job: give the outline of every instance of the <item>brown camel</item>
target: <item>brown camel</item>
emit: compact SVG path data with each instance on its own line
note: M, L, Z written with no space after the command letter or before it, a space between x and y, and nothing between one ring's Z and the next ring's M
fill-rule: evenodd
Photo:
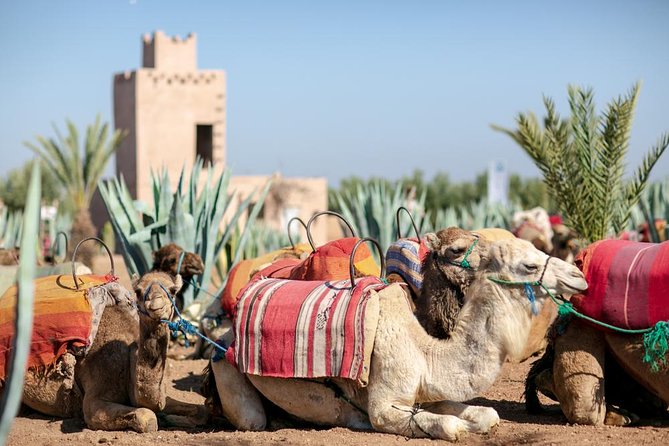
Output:
M183 294L192 283L193 276L202 274L204 271L204 266L202 258L196 253L184 251L181 247L173 243L169 243L153 253L153 257L154 261L152 271L162 271L168 273L174 278L180 274L184 284L175 297L176 304L180 311L183 309Z
M23 400L26 405L44 414L61 417L82 417L90 429L112 430L130 429L140 432L156 431L158 427L156 411L170 412L170 408L166 408L165 366L169 335L168 327L160 320L169 320L174 312L167 293L174 295L182 285L180 276L173 277L163 272L149 272L134 283L135 296L116 282L111 282L95 288L96 292L103 293L108 301L100 320L98 330L90 349L84 357L76 357L73 351L65 353L53 367L46 370L32 369L27 372ZM183 414L195 415L198 409L180 407L174 410Z
M423 285L416 303L416 316L429 335L446 340L457 321L457 317L464 303L464 297L480 265L488 261L486 257L490 241L485 237L506 238L513 238L512 234L505 235L500 233L488 234L483 230L471 232L456 227L452 227L425 235L425 241L430 252L422 264ZM557 314L556 306L548 300L533 319L526 346L520 356L509 358L514 361L522 361L544 350L547 344L546 333ZM467 261L467 266L463 267L463 260Z

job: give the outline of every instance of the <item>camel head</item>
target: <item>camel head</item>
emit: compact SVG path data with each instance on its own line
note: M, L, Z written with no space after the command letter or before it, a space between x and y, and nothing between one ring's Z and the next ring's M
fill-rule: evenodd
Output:
M153 253L154 260L153 271L163 271L171 274L175 276L179 274L186 278L201 274L205 271L202 259L198 254L190 252L186 252L180 247L173 243L171 243L162 247ZM182 253L184 253L181 262L180 271L177 270Z
M139 313L147 316L154 320L170 320L174 311L172 303L174 297L181 288L183 284L180 274L173 278L170 274L160 271L151 271L143 276L132 285L136 295Z
M575 266L555 257L551 257L534 247L530 242L520 239L506 239L491 243L490 250L490 264L488 278L516 283L516 285L512 285L498 282L502 286L518 287L517 283L530 283L534 296L544 299L548 296L547 291L554 295L563 294L571 295L586 290L588 285L582 272ZM518 293L524 298L533 299L525 293ZM535 284L540 281L541 287Z
M573 263L575 257L579 250L578 234L572 229L563 224L554 224L552 227L554 235L552 239L553 245L553 250L551 254L552 255L568 262L569 263Z
M440 230L436 233L427 233L425 236L425 241L427 248L431 251L431 255L436 258L441 269L449 278L451 274L456 274L461 275L465 272L471 274L488 262L488 254L489 242L473 234L472 232L455 227Z

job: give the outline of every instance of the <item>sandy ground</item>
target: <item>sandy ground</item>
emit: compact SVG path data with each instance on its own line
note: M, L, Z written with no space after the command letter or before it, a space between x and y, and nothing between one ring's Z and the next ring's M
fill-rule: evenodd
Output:
M158 433L140 434L132 432L110 432L88 430L80 420L64 420L45 417L24 408L12 427L8 442L8 446L47 445L83 445L100 444L123 445L159 445L163 444L194 445L257 445L261 446L294 444L347 446L352 445L411 445L449 443L436 440L410 439L400 436L379 433L353 431L341 428L328 429L308 427L297 429L276 428L266 432L237 432L220 422L197 428L188 429L162 426ZM490 444L495 445L524 444L557 445L563 444L576 445L638 445L647 444L664 445L669 444L669 423L665 421L636 427L597 427L569 425L561 414L557 405L548 406L550 413L542 416L530 416L525 413L522 398L523 382L529 363L519 364L507 364L498 380L483 396L474 400L475 404L495 407L502 420L500 426L487 436L469 434L457 443L464 445ZM200 405L205 399L198 394L205 360L170 360L168 370L171 397Z

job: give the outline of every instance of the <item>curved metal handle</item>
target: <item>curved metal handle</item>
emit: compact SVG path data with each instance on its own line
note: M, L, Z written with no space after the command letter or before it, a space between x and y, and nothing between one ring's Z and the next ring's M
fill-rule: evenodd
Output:
M56 235L52 246L51 249L52 265L57 265L55 264L60 263L56 261L56 248L58 244L59 236L61 236L62 235L65 241L65 253L63 257L63 262L67 256L68 246L69 243L68 240L67 234L63 231L59 231Z
M95 240L99 242L106 250L110 260L111 268L111 274L115 276L114 267L114 262L112 254L106 244L100 239L96 237L90 237L80 241L76 246L73 252L72 259L72 274L75 286L78 291L79 285L77 280L76 273L75 263L76 255L81 244L87 241L91 240Z
M403 209L409 217L412 225L415 231L417 237L420 242L420 234L413 218L410 212L406 207L402 206L400 206L397 211L396 213L397 235L397 239L401 239L402 238L400 226L400 213Z
M370 237L366 237L357 241L352 250L350 259L349 270L351 282L351 287L355 287L354 270L354 263L355 255L359 246L363 243L368 241L373 243L376 247L379 253L380 261L381 262L380 277L383 278L385 274L385 260L379 242L375 239Z
M340 214L333 211L322 211L313 215L309 220L306 228L308 241L312 249L312 252L315 252L315 248L312 237L310 228L312 223L318 216L326 214L333 215L341 219L347 226L351 232L353 237L357 237L356 233L349 222Z
M297 217L293 217L288 221L287 228L288 236L291 246L291 247L294 251L295 247L295 243L292 239L290 228L293 221L298 221L304 228L306 232L307 230L307 226L301 218Z

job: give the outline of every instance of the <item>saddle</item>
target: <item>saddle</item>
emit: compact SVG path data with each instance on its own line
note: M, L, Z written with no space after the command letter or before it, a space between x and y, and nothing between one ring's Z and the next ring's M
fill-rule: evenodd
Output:
M661 321L669 321L669 241L657 244L619 240L603 240L591 244L577 255L575 262L584 274L588 285L586 292L572 297L571 301L575 309L588 316L611 325L628 329L642 329L650 327Z
M69 275L39 277L34 281L35 293L33 312L33 327L27 368L47 367L55 364L67 350L78 356L84 356L90 348L95 338L103 311L107 305L114 305L124 302L133 311L134 295L121 287L114 276L86 275L77 276L78 289L74 284L74 278ZM18 292L17 286L13 285L0 298L0 383L5 379L15 332L16 305Z

